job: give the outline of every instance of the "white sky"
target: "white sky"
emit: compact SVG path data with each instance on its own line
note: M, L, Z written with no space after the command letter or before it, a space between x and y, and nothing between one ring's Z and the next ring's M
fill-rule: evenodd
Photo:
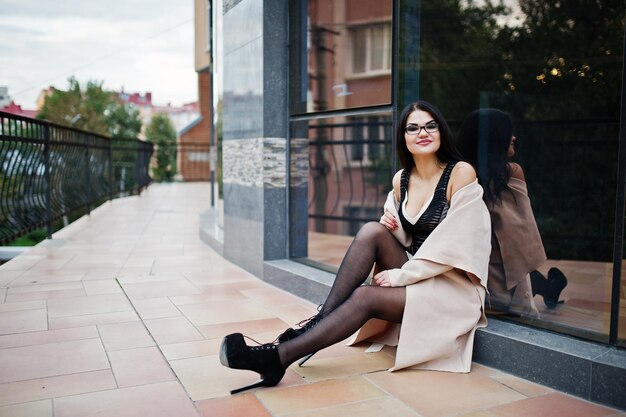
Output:
M67 86L67 78L73 75L84 85L89 80L103 81L105 89L144 93L151 90L153 103L178 105L197 100L197 80L194 68L193 2L189 0L55 0L0 0L0 86L9 86L9 95L25 109L34 109L37 96L42 89L51 85L64 90Z

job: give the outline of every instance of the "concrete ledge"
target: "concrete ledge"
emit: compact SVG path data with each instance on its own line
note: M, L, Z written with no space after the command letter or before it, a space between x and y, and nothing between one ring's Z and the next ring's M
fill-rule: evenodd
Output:
M299 263L284 259L283 260L265 261L264 266L263 280L300 297L317 304L322 303L326 298L334 281L335 275L328 272Z
M223 230L217 223L217 212L215 208L210 208L200 214L199 219L199 236L202 241L222 256L224 256L224 239Z
M613 348L540 329L525 326L490 317L488 327L477 332L474 350L474 361L588 400L619 408L626 409L626 395L624 389L626 385L626 351Z
M477 330L474 352L474 361L549 387L595 402L626 410L626 395L623 390L626 385L626 351L613 348L540 329L525 326L495 318L489 318L488 328ZM333 274L289 260L265 261L263 279L267 282L317 304L323 302L329 291L334 278Z

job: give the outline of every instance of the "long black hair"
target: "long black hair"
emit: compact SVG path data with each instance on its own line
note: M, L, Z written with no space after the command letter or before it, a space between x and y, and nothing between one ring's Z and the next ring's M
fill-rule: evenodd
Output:
M458 146L465 161L469 162L478 173L479 180L485 191L485 201L492 204L500 200L503 191L511 191L508 184L511 174L511 169L509 165L508 151L513 133L513 126L511 116L507 113L497 109L486 108L476 110L470 113L464 121L460 129L457 139Z
M451 131L448 124L439 109L432 104L422 100L420 100L407 105L404 109L400 117L396 132L396 141L398 157L405 168L410 170L415 164L412 155L407 147L405 137L405 130L408 118L410 114L417 110L421 110L430 114L435 122L439 125L440 141L440 146L436 153L436 157L440 163L446 163L461 160L461 155L455 145Z

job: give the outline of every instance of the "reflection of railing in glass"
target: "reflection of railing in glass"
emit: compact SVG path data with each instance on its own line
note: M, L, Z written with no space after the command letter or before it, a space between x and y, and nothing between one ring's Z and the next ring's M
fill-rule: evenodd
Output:
M391 186L391 122L388 117L374 116L351 118L347 123L321 124L309 125L309 170L310 174L309 201L309 218L314 221L310 226L310 231L349 235L353 235L365 222L377 219L387 193Z

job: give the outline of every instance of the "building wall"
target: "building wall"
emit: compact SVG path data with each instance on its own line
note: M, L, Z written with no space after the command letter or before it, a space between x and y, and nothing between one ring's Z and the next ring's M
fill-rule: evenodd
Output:
M198 71L198 86L199 108L200 113L199 117L190 128L184 129L182 134L178 137L179 150L177 156L179 173L184 181L206 181L210 180L210 169L211 119L210 109L211 91L211 75L208 70Z
M207 19L209 18L207 15L207 0L194 0L194 28L195 46L194 50L195 52L195 70L199 71L206 68L210 65L210 57L207 51L209 51L210 47L207 43Z

